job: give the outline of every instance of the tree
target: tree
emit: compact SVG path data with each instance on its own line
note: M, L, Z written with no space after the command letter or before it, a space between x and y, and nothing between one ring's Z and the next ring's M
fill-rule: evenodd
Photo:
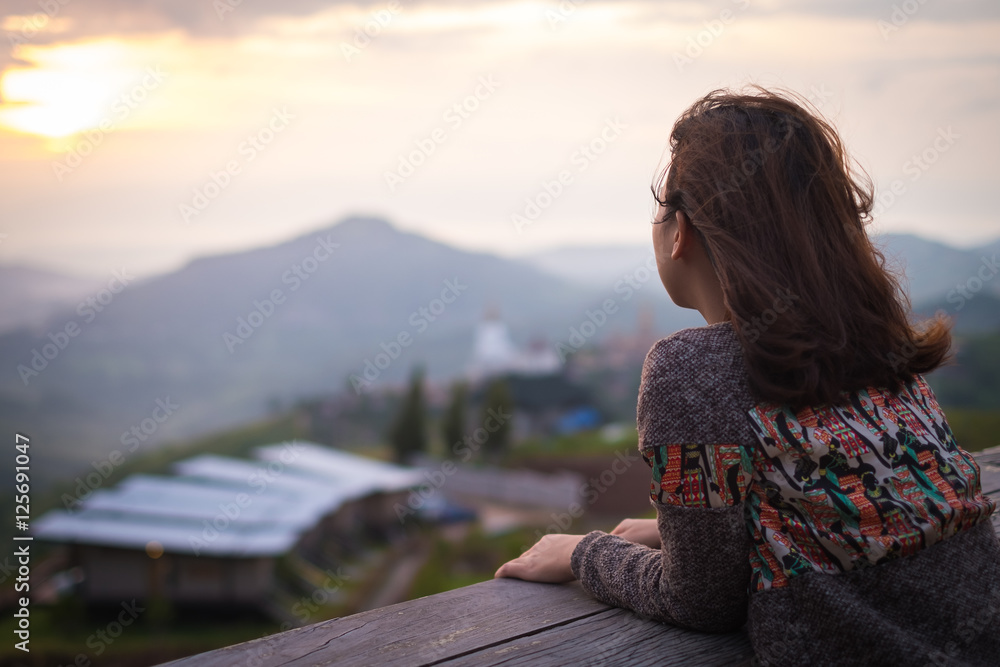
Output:
M416 454L427 450L426 415L423 393L423 370L418 367L412 371L409 388L398 413L390 429L389 437L397 462L406 463Z
M509 447L511 431L511 420L507 418L498 418L498 415L510 415L513 411L514 405L507 382L503 378L498 378L491 383L486 391L481 422L484 425L496 425L495 428L486 427L489 434L486 443L486 451L489 458L496 460L502 457Z
M441 429L445 444L446 456L448 451L458 443L462 443L466 430L465 420L467 388L464 382L456 382L451 388L451 400L442 418Z

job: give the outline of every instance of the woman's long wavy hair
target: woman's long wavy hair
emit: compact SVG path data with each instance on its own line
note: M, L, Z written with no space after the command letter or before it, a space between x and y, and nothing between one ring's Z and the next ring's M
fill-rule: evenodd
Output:
M871 179L851 162L835 130L805 101L791 93L777 93L756 87L743 94L718 89L701 98L677 119L670 137L671 160L652 187L663 215L653 222L666 221L680 209L690 219L716 270L735 332L742 346L752 388L762 400L798 408L840 402L843 392L872 386L897 391L906 382L943 364L950 350L950 322L940 316L916 326L909 321L909 301L878 248L870 241L864 226L870 220L874 194Z

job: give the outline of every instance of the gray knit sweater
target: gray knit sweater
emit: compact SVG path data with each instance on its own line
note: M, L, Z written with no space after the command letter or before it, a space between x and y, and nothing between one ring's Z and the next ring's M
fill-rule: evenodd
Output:
M572 554L572 570L587 591L597 599L667 623L707 632L733 632L745 624L759 665L1000 665L1000 543L987 517L994 508L979 488L978 470L971 457L957 448L926 384L913 385L904 400L862 391L844 411L790 414L772 406L762 406L752 397L740 347L730 324L721 324L681 331L655 344L644 364L637 414L641 452L653 466L652 504L656 508L662 548L658 551L597 530L586 535ZM697 463L732 466L714 477ZM682 461L670 459L675 449Z

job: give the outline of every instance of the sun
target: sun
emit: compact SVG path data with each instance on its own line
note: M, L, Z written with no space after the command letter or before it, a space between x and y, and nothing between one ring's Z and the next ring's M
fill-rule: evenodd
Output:
M127 46L116 40L108 39L93 42L20 47L15 54L17 59L29 63L28 67L10 67L0 75L0 94L4 103L0 106L0 126L13 131L55 139L67 137L99 126L109 115L114 96L136 78L136 72L127 65Z

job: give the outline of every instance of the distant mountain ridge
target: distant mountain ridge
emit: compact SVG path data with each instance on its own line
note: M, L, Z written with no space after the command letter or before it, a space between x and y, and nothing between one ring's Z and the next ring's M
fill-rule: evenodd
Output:
M43 328L50 319L66 309L75 306L98 288L102 281L94 278L64 275L53 271L18 265L0 266L0 333L23 327Z
M9 432L27 432L41 441L39 475L58 478L100 463L110 451L138 440L142 448L239 424L266 414L269 403L346 390L350 373L359 373L380 354L391 356L391 363L378 370L374 388L401 382L414 364L424 364L433 380L462 374L471 351L474 329L488 309L497 309L519 343L540 338L555 346L603 300L614 297L621 309L597 332L596 340L614 331L634 331L641 303L652 307L660 335L701 322L697 313L674 307L659 282L649 247L567 248L516 260L461 250L397 229L382 219L355 217L273 246L196 259L178 271L136 282L113 294L92 317L81 315L71 299L50 313L44 325L0 333L0 424ZM916 237L891 235L885 244L910 272L910 289L932 310L937 307L988 330L996 318L1000 279L986 280L960 310L948 300L950 291L974 278L982 256L992 257L1000 242L970 251L948 249ZM0 290L17 283L0 270Z
M876 238L876 243L886 256L888 265L896 274L904 277L903 282L915 311L921 314L931 314L940 310L955 318L960 331L975 331L992 330L1000 326L1000 307L995 318L988 317L1000 298L1000 280L995 269L1000 249L1000 240L969 249L959 249L911 234L887 234ZM639 265L652 254L651 243L607 248L587 246L565 247L536 253L525 258L526 263L561 279L586 285L608 284L621 274Z
M398 229L380 219L353 218L271 247L197 259L175 272L134 283L115 295L89 322L70 307L54 316L42 332L20 329L0 335L0 421L7 430L32 430L52 448L43 475L75 472L122 444L123 435L139 431L143 448L168 438L190 437L266 415L268 403L345 390L350 373L358 373L387 348L393 351L392 363L378 371L374 389L404 380L413 364L425 364L432 380L462 373L471 351L474 330L488 308L497 309L520 343L537 337L554 343L569 336L569 327L585 319L585 311L609 296L611 286L596 290L557 279L519 261L459 250ZM647 289L625 304L598 335L634 328L640 300L653 304L659 329L666 333L697 320L671 304L663 290ZM178 406L165 418L156 401ZM403 333L410 344L398 346Z

